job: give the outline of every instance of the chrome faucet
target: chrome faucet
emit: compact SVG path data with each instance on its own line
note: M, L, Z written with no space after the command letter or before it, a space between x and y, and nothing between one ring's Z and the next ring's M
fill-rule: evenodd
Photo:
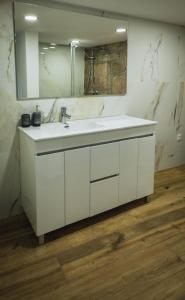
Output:
M67 119L70 119L71 117L72 116L66 113L67 109L66 107L61 107L61 123L65 125L65 127L69 127L68 122L67 124Z

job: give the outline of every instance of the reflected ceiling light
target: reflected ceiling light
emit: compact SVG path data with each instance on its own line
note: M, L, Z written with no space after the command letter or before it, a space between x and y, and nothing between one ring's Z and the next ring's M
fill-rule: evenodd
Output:
M53 46L48 47L51 49L55 49L57 47Z
M116 29L116 33L121 33L126 32L126 28L121 27L117 27Z
M45 52L40 52L41 55L45 55Z
M24 18L26 21L31 22L36 22L38 19L39 18L35 15L25 15Z
M41 48L44 50L48 50L50 48L46 47Z
M52 43L49 45L53 46L56 46L56 43Z

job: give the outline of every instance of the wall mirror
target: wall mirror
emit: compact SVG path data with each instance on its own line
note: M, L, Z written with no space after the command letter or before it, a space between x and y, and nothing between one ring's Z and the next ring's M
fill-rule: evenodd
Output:
M17 99L24 99L51 98L62 97L78 97L94 95L122 95L126 93L127 81L127 22L123 20L98 16L50 7L15 1L14 6L15 34L16 70L17 92Z

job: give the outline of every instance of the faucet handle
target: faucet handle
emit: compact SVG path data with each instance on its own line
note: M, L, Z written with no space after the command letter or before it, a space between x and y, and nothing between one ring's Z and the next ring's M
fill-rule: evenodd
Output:
M65 107L61 107L61 113L67 114L66 113L67 108Z
M61 107L61 114L66 117L70 119L71 117L71 115L67 114L66 110L67 112L67 107Z
M71 119L71 115L67 114L66 113L66 117L69 119Z

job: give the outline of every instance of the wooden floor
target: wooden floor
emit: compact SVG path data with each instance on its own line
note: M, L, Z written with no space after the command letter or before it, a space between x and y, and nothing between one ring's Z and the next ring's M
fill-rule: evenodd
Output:
M0 300L20 299L61 300L65 299L84 300L88 299L109 300L124 300L128 299L135 300L165 299L172 300L185 300L185 167L181 167L157 173L155 183L155 193L151 199L151 203L146 204L142 201L136 202L108 213L55 232L46 236L46 244L42 246L37 246L37 241L30 226L24 216L12 218L11 222L3 221L0 227Z

